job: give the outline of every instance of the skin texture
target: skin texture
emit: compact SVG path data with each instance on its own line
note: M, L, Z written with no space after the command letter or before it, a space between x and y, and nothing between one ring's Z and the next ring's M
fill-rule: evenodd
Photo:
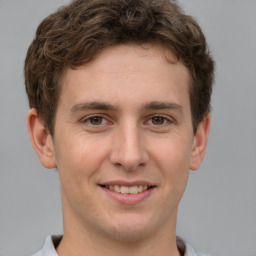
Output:
M57 250L60 255L132 255L179 255L176 245L175 237L176 222L178 205L186 186L189 170L198 168L204 156L209 129L210 119L209 115L199 124L196 134L193 133L188 89L189 83L189 75L185 66L180 62L176 61L173 53L159 46L120 45L104 49L92 62L75 70L68 69L63 78L62 89L56 115L54 137L52 137L42 125L35 109L30 110L28 117L28 127L32 143L42 164L47 168L57 168L60 176L64 224L64 236ZM117 201L101 186L110 182L120 184L144 183L153 186L149 194L140 202Z

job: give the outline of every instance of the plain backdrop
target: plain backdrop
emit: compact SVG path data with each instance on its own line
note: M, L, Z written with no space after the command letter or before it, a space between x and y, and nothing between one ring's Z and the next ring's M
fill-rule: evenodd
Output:
M256 152L256 28L256 0L181 0L181 4L187 13L195 16L203 29L216 62L216 79L212 101L212 124L207 153L200 170L191 172L188 186L180 205L177 229L177 233L188 241L198 251L211 253L217 256L256 256L256 170L255 166ZM30 143L26 126L26 116L28 105L24 89L23 66L26 51L34 36L35 31L40 21L46 16L68 1L64 0L0 0L0 137L0 256L27 256L41 248L47 234L58 234L62 232L62 220L60 196L60 187L56 171L43 169Z

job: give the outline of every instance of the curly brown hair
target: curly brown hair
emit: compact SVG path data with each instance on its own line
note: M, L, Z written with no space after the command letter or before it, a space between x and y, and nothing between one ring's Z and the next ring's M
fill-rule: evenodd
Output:
M35 37L28 50L24 66L26 90L31 108L35 108L48 131L53 135L56 110L60 93L61 79L66 69L70 68L74 69L90 61L103 49L112 45L132 43L141 45L145 43L160 44L174 52L178 60L182 61L189 71L191 80L189 90L193 128L195 132L199 123L210 110L210 101L214 76L214 62L209 52L206 41L201 29L194 18L185 14L175 1L164 0L75 0L68 5L63 7L43 20L38 27Z

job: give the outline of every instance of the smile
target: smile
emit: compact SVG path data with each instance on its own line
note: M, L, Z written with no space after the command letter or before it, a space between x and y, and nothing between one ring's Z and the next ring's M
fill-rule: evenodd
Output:
M124 194L137 194L149 189L150 187L151 186L143 185L128 186L120 185L106 185L108 186L103 186L106 188L112 191L113 191Z
M113 199L119 203L120 204L130 205L134 205L139 203L145 200L153 194L157 186L154 185L145 181L138 181L130 182L124 181L118 180L120 181L112 181L104 184L100 184L100 186L107 196Z

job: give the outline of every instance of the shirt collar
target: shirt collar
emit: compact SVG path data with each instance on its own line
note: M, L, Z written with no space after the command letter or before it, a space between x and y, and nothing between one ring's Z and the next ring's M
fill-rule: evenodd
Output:
M58 256L58 255L55 249L61 241L62 237L61 235L57 236L49 236L47 237L43 248L37 253L31 256ZM211 256L207 254L197 254L190 245L186 243L186 252L185 256Z
M47 237L44 245L42 249L37 253L31 256L58 256L58 255L55 249L58 245L60 242L62 238L61 234L60 236L49 236Z

